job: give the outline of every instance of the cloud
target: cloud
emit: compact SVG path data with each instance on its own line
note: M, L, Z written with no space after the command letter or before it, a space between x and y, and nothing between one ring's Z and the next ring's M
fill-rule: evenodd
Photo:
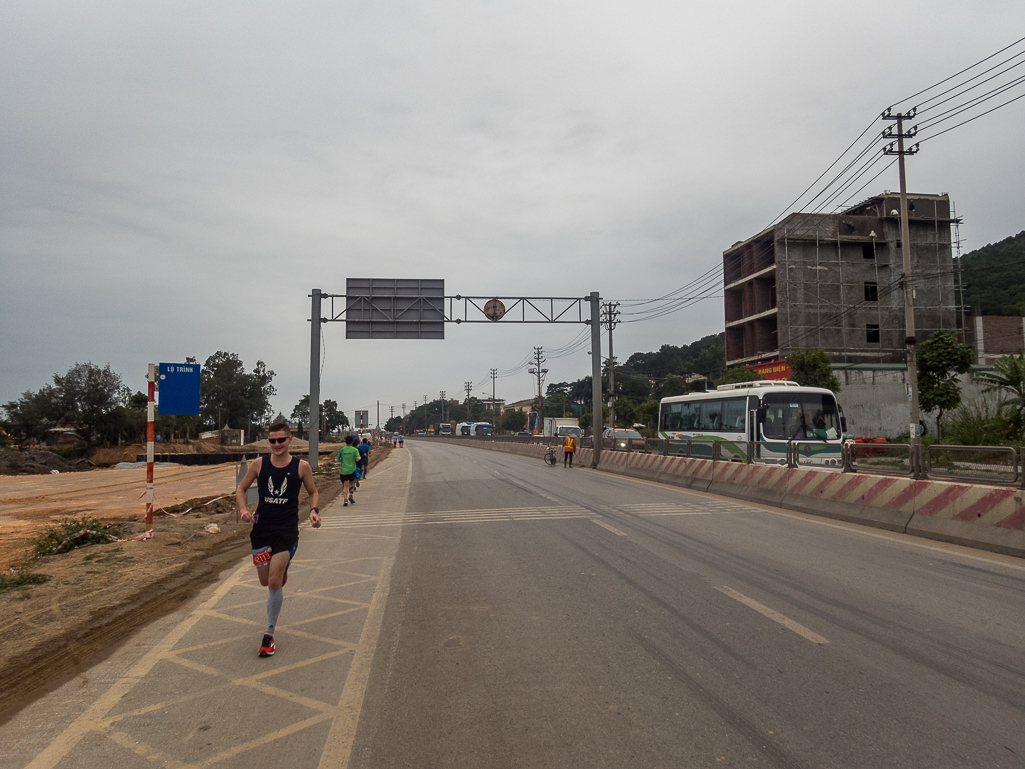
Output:
M0 163L1 355L0 400L8 400L80 360L108 361L135 381L148 363L235 350L250 367L259 357L278 373L276 407L285 412L309 389L309 289L342 293L346 277L443 277L452 293L576 295L599 289L606 298L645 298L682 286L718 263L723 249L759 230L825 168L883 107L993 51L999 31L1021 27L1025 10L1004 3L978 9L966 28L959 3L888 5L885 25L875 12L805 2L732 4L728 8L664 2L388 3L114 3L9 3L0 37ZM331 325L323 391L346 408L412 400L410 377L429 394L513 365L535 345L560 346L579 329L452 327L445 343L352 343ZM996 240L1021 229L1022 113L1008 109L924 148L911 169L913 189L950 192L968 223L963 230L972 246ZM623 329L623 352L686 343L722 329L722 308L711 301L658 321ZM583 353L557 363L560 382L589 373L589 358ZM527 397L531 384L526 376L505 382L500 397Z

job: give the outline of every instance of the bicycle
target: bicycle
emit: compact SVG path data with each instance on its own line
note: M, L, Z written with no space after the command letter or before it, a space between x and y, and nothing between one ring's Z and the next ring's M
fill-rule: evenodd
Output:
M546 463L551 466L555 466L558 462L556 448L553 446L549 446L549 447L543 458Z

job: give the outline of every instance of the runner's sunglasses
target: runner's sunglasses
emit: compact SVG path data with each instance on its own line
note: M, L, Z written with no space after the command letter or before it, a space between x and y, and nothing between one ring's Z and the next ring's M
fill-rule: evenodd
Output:
M273 445L278 444L283 444L289 439L286 437L282 438L268 438L268 442Z

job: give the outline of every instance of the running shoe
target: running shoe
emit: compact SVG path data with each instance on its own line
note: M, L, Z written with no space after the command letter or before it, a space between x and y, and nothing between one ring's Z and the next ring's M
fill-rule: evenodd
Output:
M347 500L343 500L343 506L348 506L348 502Z
M349 503L354 505L355 503L354 496L350 495L349 498Z
M275 652L275 646L273 636L269 634L265 634L263 637L261 646L259 652L259 657L267 657L272 656Z

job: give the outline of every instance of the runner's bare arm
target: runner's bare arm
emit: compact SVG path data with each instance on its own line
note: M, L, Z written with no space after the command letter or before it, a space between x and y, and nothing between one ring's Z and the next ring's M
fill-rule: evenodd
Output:
M253 521L252 513L247 510L246 493L251 486L254 480L258 477L262 464L262 458L257 458L249 465L247 473L239 484L236 490L236 499L240 513L241 520L248 523Z
M309 518L311 523L314 528L319 528L321 524L321 519L319 515L319 493L316 486L311 467L308 462L304 460L300 460L299 474L301 479L308 494L311 508Z

